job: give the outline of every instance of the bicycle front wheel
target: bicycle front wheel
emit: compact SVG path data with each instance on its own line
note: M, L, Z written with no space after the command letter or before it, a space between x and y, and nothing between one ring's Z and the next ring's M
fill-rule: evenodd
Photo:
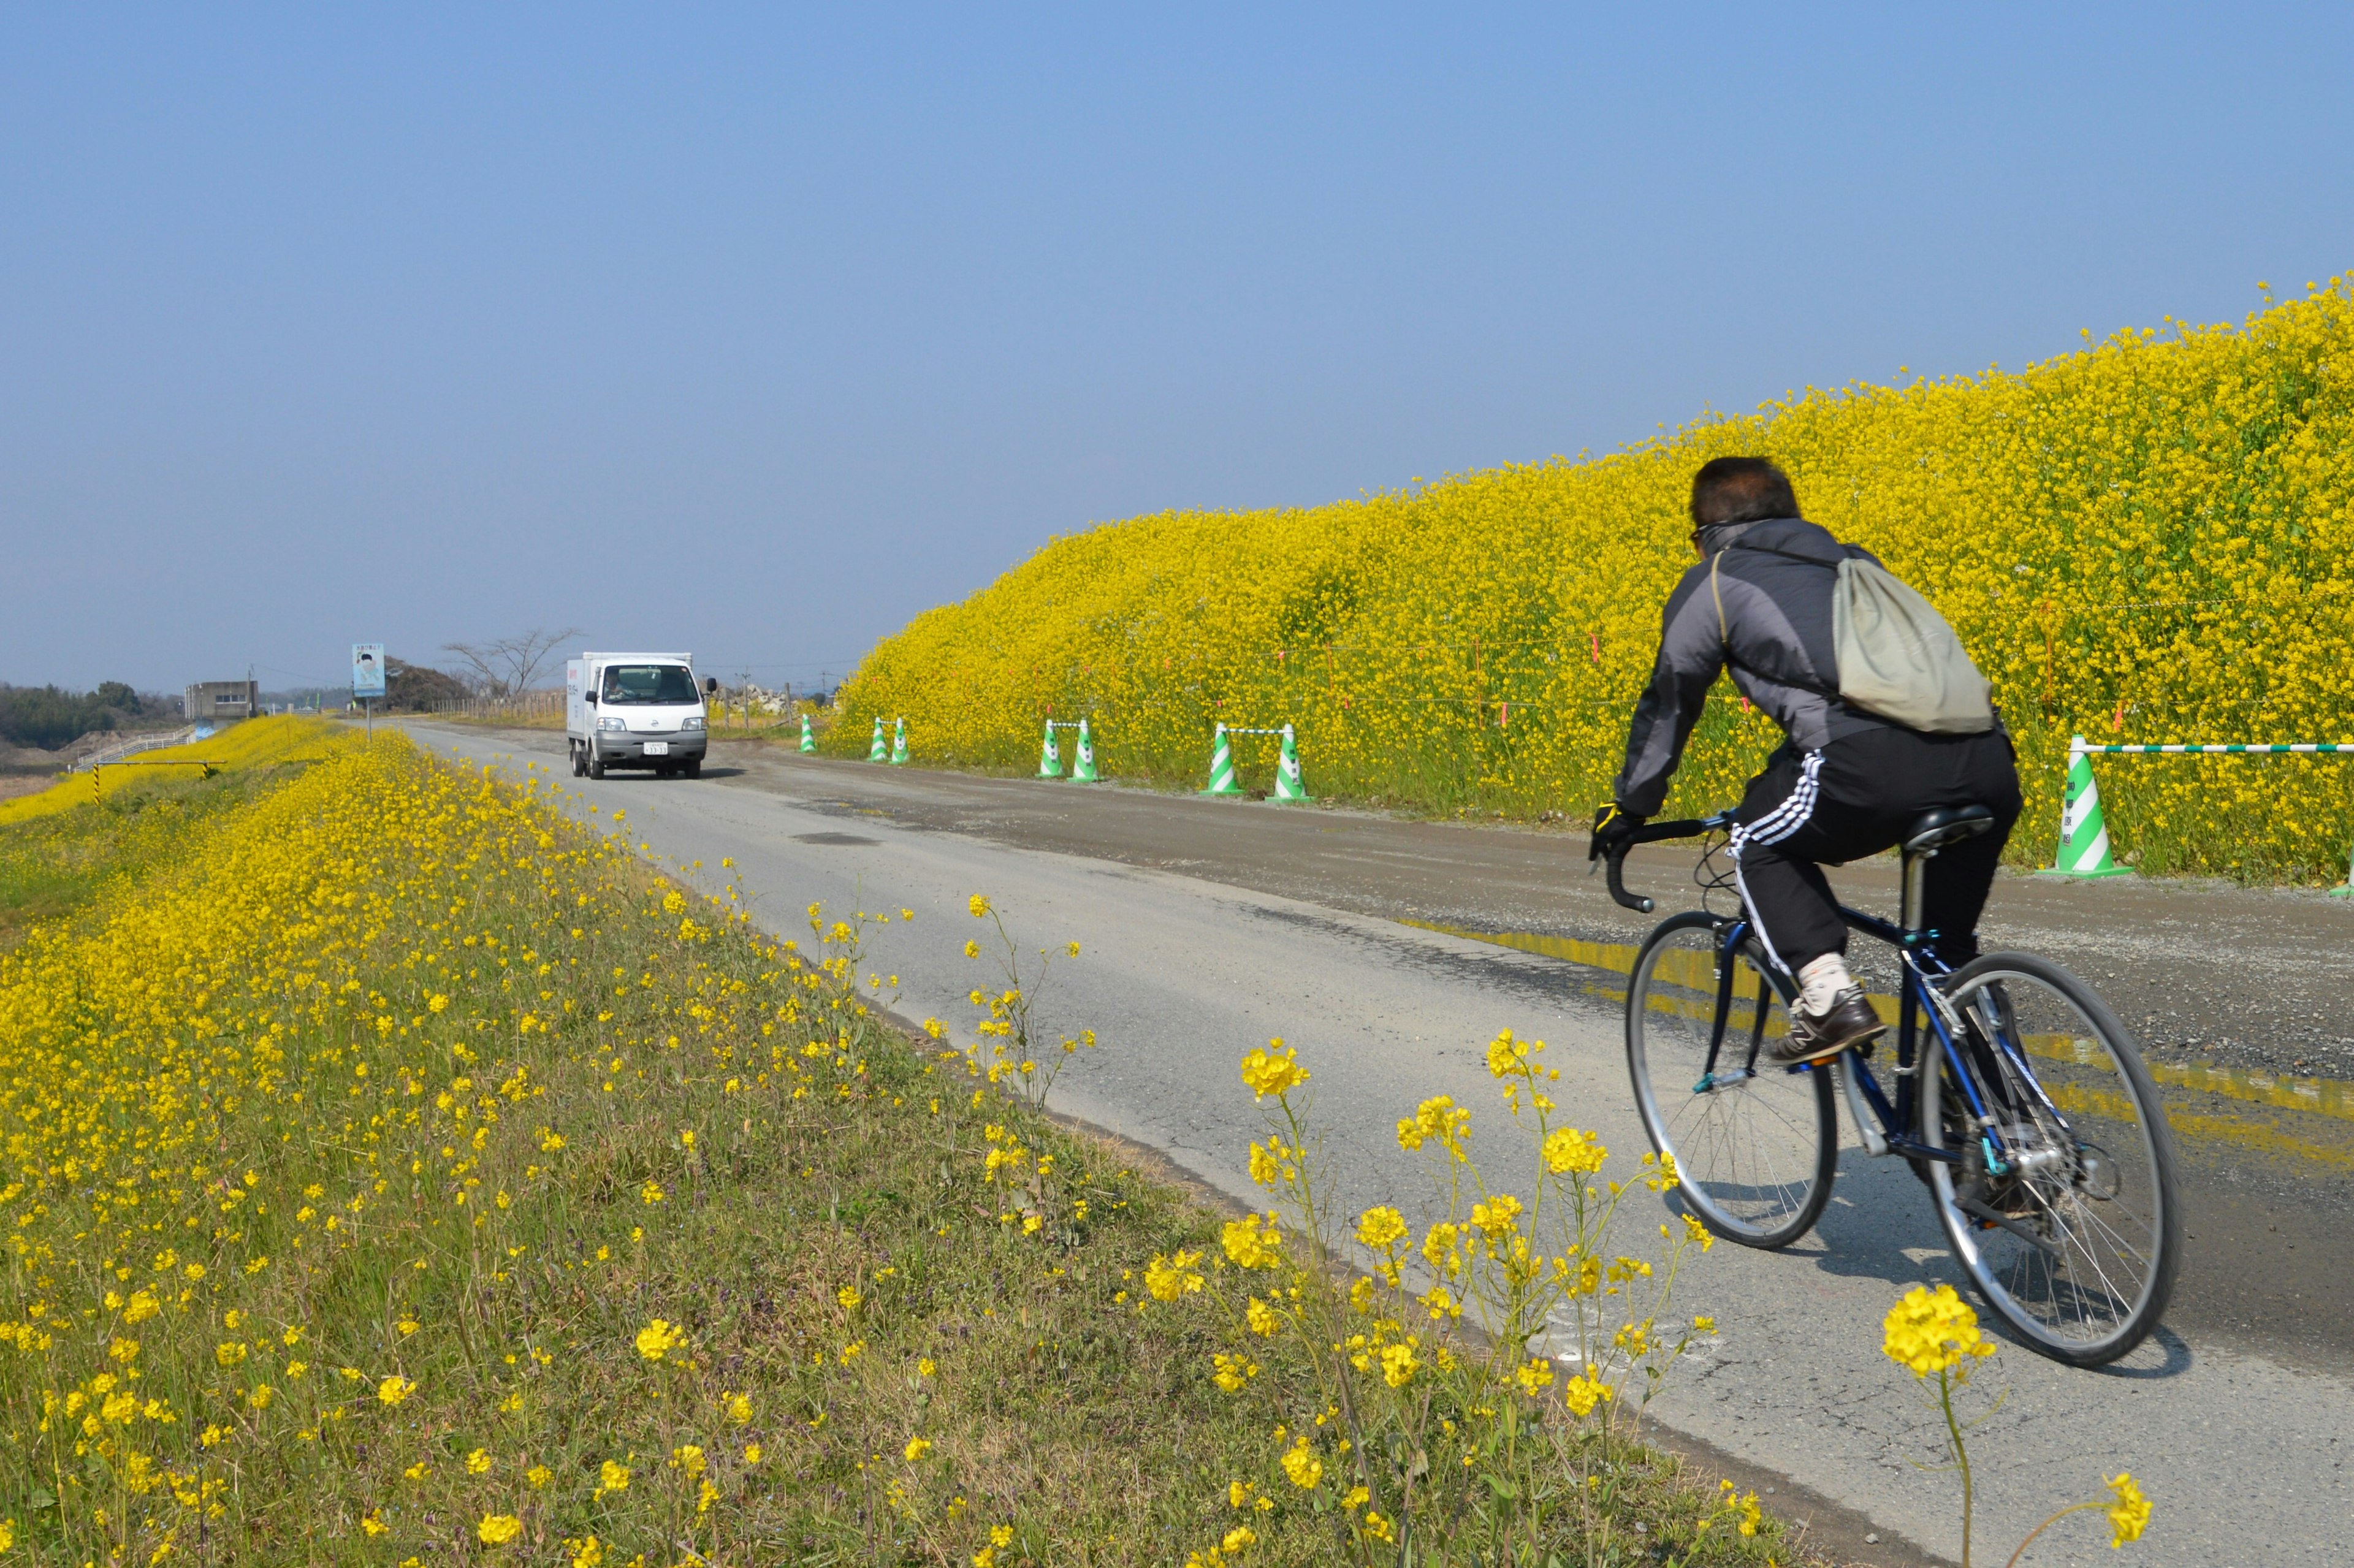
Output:
M1954 1254L1987 1301L2039 1352L2074 1366L2104 1365L2132 1350L2155 1328L2166 1308L2181 1255L2182 1226L2173 1144L2156 1087L2126 1030L2091 989L2055 964L2031 955L1992 952L1958 969L1943 987L1963 1027L1958 1044L1969 1066L1967 1084L1932 1036L1923 1075L1921 1140L1956 1154L1957 1162L1930 1161L1930 1185ZM1996 1123L1989 1138L1978 1115Z
M1836 1117L1829 1065L1794 1070L1771 1063L1764 1045L1787 1032L1787 1013L1750 952L1723 956L1718 925L1697 911L1665 921L1647 940L1631 972L1627 1006L1627 1046L1635 1099L1655 1150L1675 1159L1681 1201L1716 1234L1743 1245L1766 1248L1787 1245L1810 1230L1829 1198L1837 1159ZM1716 1023L1725 962L1734 970L1722 1028Z

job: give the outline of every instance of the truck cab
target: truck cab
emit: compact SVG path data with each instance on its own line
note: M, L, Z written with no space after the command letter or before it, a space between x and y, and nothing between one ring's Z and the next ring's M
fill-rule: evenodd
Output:
M567 662L567 732L574 775L602 779L610 768L648 768L662 777L698 778L707 747L706 694L717 682L698 683L688 652L588 652Z

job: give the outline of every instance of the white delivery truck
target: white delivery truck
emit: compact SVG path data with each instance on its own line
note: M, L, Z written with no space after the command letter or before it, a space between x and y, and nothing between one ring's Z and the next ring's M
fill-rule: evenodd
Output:
M573 774L602 779L610 768L645 768L663 776L699 777L707 745L705 694L717 688L716 679L698 685L689 652L588 652L567 662L567 731Z

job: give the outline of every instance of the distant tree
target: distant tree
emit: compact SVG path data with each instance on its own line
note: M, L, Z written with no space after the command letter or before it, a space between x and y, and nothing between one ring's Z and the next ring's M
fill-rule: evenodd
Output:
M443 651L456 655L467 667L469 683L484 695L504 696L529 689L559 645L580 632L575 626L550 630L537 627L527 632L482 643L453 642L443 644Z
M134 689L125 683L111 681L101 683L92 695L98 705L129 715L138 715L144 712L142 699Z
M96 693L76 694L52 684L37 687L0 685L0 738L16 746L55 750L89 733L116 728L116 705L103 699L118 692L130 698L129 713L138 712L136 694L122 683L107 683Z
M395 657L387 657L387 692L383 705L388 710L427 711L437 702L461 699L471 694L465 683L453 674L433 668L417 665Z

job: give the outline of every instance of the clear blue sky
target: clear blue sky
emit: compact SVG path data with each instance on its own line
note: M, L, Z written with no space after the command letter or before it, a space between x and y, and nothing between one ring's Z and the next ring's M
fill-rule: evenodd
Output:
M595 644L692 647L708 669L808 681L928 606L969 593L1055 534L1154 509L1310 503L1479 466L1612 447L1712 408L1742 410L1793 387L2016 365L2072 348L2079 329L2241 317L2263 278L2283 292L2354 265L2354 7L674 7L13 6L0 41L0 681L165 686L259 668L265 685L341 679L355 639L429 662L442 641L577 621Z

